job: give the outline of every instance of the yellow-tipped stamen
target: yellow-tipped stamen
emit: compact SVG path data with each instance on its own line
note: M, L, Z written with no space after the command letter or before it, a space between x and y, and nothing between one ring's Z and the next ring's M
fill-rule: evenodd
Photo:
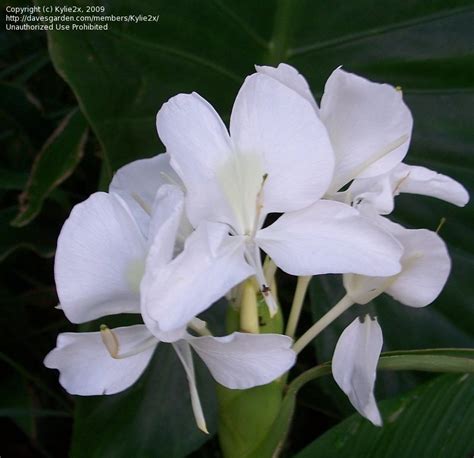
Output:
M448 220L444 217L442 217L435 232L437 233L435 234L439 234L440 231L446 222Z
M117 337L112 330L110 330L104 323L100 327L100 332L102 340L109 353L111 357L115 359L118 357L119 349L119 342Z
M395 187L392 192L392 193L394 196L398 193L401 186L405 180L409 177L410 173L409 171L405 176L400 179Z
M202 336L212 336L212 334L207 327L207 322L196 317L195 317L188 323L188 327L199 335Z
M257 290L254 286L253 279L247 279L242 286L242 298L240 306L240 330L243 332L258 334L259 330L258 304L257 299Z
M402 93L402 87L400 86L396 86L395 89L396 91Z

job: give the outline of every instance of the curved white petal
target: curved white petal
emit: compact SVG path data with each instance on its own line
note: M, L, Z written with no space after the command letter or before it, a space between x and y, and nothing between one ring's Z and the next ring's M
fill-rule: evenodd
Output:
M182 191L179 187L172 185L163 185L158 191L154 201L148 232L149 237L148 240L149 251L147 259L147 268L153 268L153 264L158 265L164 264L170 261L175 253L183 249L183 241L178 239L182 231L184 225L187 231L188 225L184 215L184 195Z
M150 216L157 190L162 186L166 184L174 184L178 186L183 186L180 179L170 165L170 159L169 154L160 154L151 158L134 161L120 168L115 174L109 186L109 192L119 194L127 204L140 226L143 234L148 237L148 227Z
M194 226L204 220L220 221L233 224L233 214L221 190L218 176L226 161L232 157L230 140L226 127L211 105L196 93L177 95L164 104L157 115L157 127L158 133L171 158L171 165L183 181L187 191L187 199L186 206L189 219Z
M135 355L122 359L114 359L109 353L102 340L100 332L82 333L65 333L59 334L56 347L46 356L44 363L46 367L59 370L60 376L59 380L62 386L71 394L88 396L92 395L113 394L124 390L136 382L147 366L158 343L143 324L113 329L119 343L120 353L126 353L138 347L142 348L145 341L149 343L147 348Z
M186 341L182 340L172 344L181 362L186 373L187 378L190 391L191 402L194 416L197 425L200 430L208 434L206 423L197 388L196 380L192 355L192 353L189 345Z
M357 317L343 332L336 345L332 362L332 370L335 381L348 397L352 404L359 413L377 426L382 426L382 420L373 394L376 376L376 369L383 342L382 331L376 319L372 320L369 316L365 316L362 323Z
M69 320L75 323L85 322L106 315L121 313L139 313L139 283L143 273L146 251L146 242L125 203L117 196L100 192L92 195L85 201L75 206L62 228L58 241L55 262L55 277L57 290L62 308Z
M287 372L294 364L296 357L295 352L291 349L292 339L286 336L275 334L250 334L237 332L223 337L200 337L188 338L188 342L192 345L194 349L204 361L215 379L222 385L232 389L245 389L269 383Z
M216 223L203 223L197 229L186 241L183 252L169 263L162 266L150 266L150 275L147 280L142 282L141 290L142 294L142 307L148 308L148 315L157 322L162 331L170 331L183 327L195 316L209 307L232 288L254 272L244 259L244 251L243 240L238 237L228 236L228 226Z
M385 292L404 304L414 307L423 307L434 301L442 291L450 272L451 262L445 243L435 232L424 229L414 230L403 229L395 235L404 247L404 253L401 261L403 270L394 279Z
M183 337L186 327L183 327L166 332L162 330L157 322L150 317L147 305L147 291L153 283L155 279L156 271L165 267L173 258L176 253L181 251L184 246L184 241L179 241L180 229L183 223L184 197L182 192L178 187L171 185L163 185L158 191L154 204L150 226L150 247L146 261L146 269L140 286L141 290L141 313L145 324L154 335L160 340L167 342L173 342L178 340Z
M391 277L371 277L363 275L344 274L344 284L346 291L353 301L363 305L384 292L390 295L402 303L414 307L423 307L434 301L442 291L450 272L451 262L445 243L436 233L425 229L409 230L384 218L378 217L377 222L392 233L403 246L403 255L400 261L402 266L401 272Z
M461 184L449 177L423 167L406 165L401 163L388 173L376 177L354 180L348 191L352 200L361 210L363 206L371 206L380 214L388 214L392 212L394 207L394 197L402 193L409 193L429 196L441 199L458 206L463 207L469 200L469 194Z
M280 63L277 67L265 66L260 66L256 65L255 67L258 73L264 74L270 76L294 91L307 100L318 114L319 108L312 94L306 79L293 67L284 63Z
M393 168L406 154L410 140L413 122L410 111L403 101L401 92L389 85L374 83L363 78L336 68L327 81L321 103L320 116L328 131L336 157L336 164L334 176L329 192L334 193L355 177L366 177L379 175Z
M409 193L430 196L440 199L461 207L466 205L469 200L469 195L465 188L458 182L446 175L440 174L427 168L418 166L411 166L404 164L400 164L394 171L392 175L395 181L400 181L397 191L397 193Z
M310 103L293 90L268 75L258 73L247 77L236 98L231 116L230 126L231 138L238 155L257 155L263 173L268 174L263 189L263 204L264 212L282 212L304 208L322 196L331 182L334 164L334 156L326 130ZM256 205L252 201L252 209Z
M358 179L354 180L346 193L348 194L355 207L362 212L374 210L377 214L387 215L391 213L394 209L394 197L396 190L397 183L392 178L390 172L373 178Z
M350 206L337 202L322 200L301 211L284 214L273 224L257 233L257 243L281 269L293 275L314 275L326 273L345 273L350 272L371 275L387 276L399 273L402 248L395 238Z

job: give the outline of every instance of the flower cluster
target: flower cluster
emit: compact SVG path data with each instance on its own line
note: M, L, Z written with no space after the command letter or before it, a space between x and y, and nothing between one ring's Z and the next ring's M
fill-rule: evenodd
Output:
M229 131L211 105L196 93L177 95L164 104L157 116L157 129L167 153L126 165L115 174L108 193L97 192L75 207L60 233L55 262L56 284L62 310L73 324L121 313L139 314L142 324L111 329L104 325L96 332L59 334L57 347L46 356L45 365L60 370L60 383L72 394L87 395L110 394L126 389L140 377L160 342L171 343L183 365L189 383L193 409L199 428L207 430L194 378L193 351L204 361L216 381L229 388L244 389L271 382L291 369L298 352L336 317L354 303L365 304L384 291L406 305L421 307L435 300L449 275L450 262L446 247L436 233L423 229L410 231L384 217L393 210L395 196L404 192L434 196L461 206L469 200L465 189L454 180L426 169L402 164L410 143L413 120L399 90L384 84L376 84L337 68L329 78L319 108L304 78L293 68L282 63L277 67L256 67L257 72L246 79L237 96L231 114ZM293 345L292 334L258 334L258 325L215 338L199 316L221 297L242 289L249 278L267 303L270 316L277 314L279 306L268 270L262 266L262 252L279 268L288 274L304 277L328 273L344 274L345 298ZM356 319L341 335L333 359L333 375L358 411L376 424L381 424L373 393L376 366L382 345L382 333L374 316ZM243 308L243 297L235 306Z

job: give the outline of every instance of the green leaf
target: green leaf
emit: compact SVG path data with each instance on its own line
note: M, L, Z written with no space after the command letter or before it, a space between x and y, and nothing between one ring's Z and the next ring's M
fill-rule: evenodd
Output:
M474 373L474 350L468 349L429 349L413 351L385 353L381 355L378 365L378 370L405 371L410 370L434 372ZM281 405L280 411L266 437L251 457L258 458L273 457L276 452L282 445L288 433L295 408L297 394L304 385L314 380L331 374L331 364L327 362L303 373L296 378L288 385L285 396Z
M72 449L71 454L72 458L150 458L182 458L198 448L211 437L198 430L192 413L189 391L184 371L171 345L160 344L148 368L135 385L124 392L109 396L85 397L77 397ZM215 431L216 404L215 399L215 385L206 369L199 361L195 361L196 366L198 389L210 433Z
M19 228L27 224L38 215L47 196L72 173L82 157L87 135L87 124L79 109L76 109L66 116L48 140L36 158L32 168L26 188L20 196L20 211L11 224Z
M224 456L228 458L247 458L260 456L257 451L262 443L268 435L273 433L272 426L279 413L282 400L282 384L277 381L268 384L245 390L232 390L219 386L218 390L219 410L219 440Z
M315 457L334 458L344 456L364 458L370 456L385 458L410 458L415 456L438 457L464 457L471 456L474 449L474 439L472 433L474 429L474 375L447 375L439 377L396 399L380 402L379 405L385 425L379 429L358 415L354 415L330 430L307 447L302 452L297 454L295 458L311 458Z

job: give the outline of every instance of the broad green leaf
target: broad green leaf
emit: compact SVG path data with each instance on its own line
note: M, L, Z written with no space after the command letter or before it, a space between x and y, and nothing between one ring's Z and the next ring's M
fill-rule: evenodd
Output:
M474 350L468 349L450 349L430 349L401 352L391 352L382 354L378 364L379 376L382 371L404 371L411 370L433 372L474 373ZM329 362L306 371L293 380L288 386L278 414L266 437L250 456L254 458L260 458L273 457L282 446L290 428L296 404L296 397L300 389L309 382L331 374L331 366Z
M150 457L165 458L178 458L186 456L207 441L211 437L198 430L192 413L189 391L184 371L171 345L160 344L148 368L135 385L124 392L108 396L86 397L77 397L72 449L71 454L72 458L146 458ZM199 393L210 432L214 433L216 426L215 422L216 407L213 381L203 364L195 359ZM160 415L154 415L157 410Z
M35 159L26 188L20 196L20 209L18 214L12 222L13 226L20 227L26 225L34 219L41 210L44 199L72 173L82 157L87 135L87 124L80 110L76 109L67 116L63 120L50 137Z
M457 375L451 374L439 377L398 398L380 402L379 406L384 420L384 428L377 428L358 415L354 415L330 430L295 456L295 458L311 458L315 457L334 458L344 456L356 458L376 457L381 458L399 458L421 456L433 458L464 457L471 456L474 449L474 439L472 433L474 426L474 375Z

